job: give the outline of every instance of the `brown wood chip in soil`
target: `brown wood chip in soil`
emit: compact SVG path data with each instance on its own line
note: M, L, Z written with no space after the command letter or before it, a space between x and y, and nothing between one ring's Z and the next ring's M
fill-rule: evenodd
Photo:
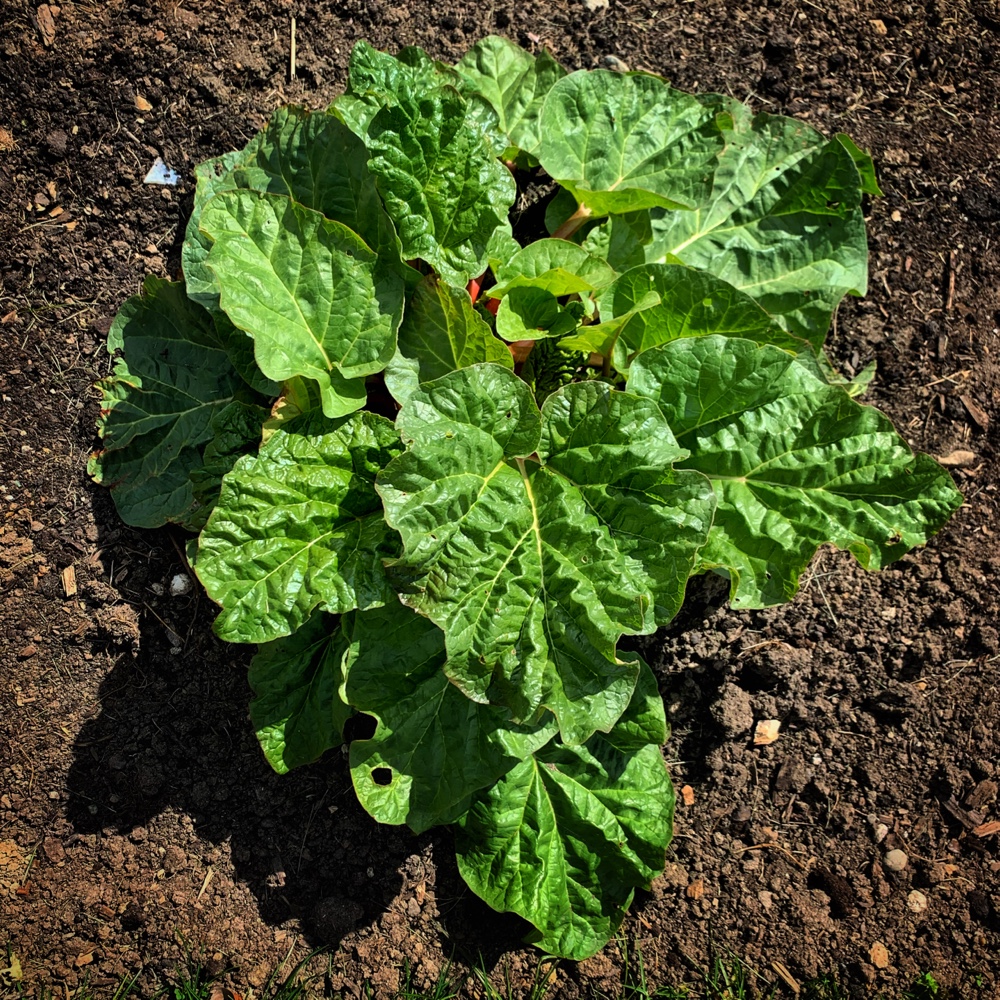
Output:
M413 42L450 61L489 31L550 51L569 68L609 66L608 57L663 74L684 89L730 93L763 111L796 115L829 132L843 130L874 154L885 196L870 203L871 293L840 308L830 349L848 374L878 362L871 395L916 447L942 456L971 451L977 460L951 466L968 502L941 536L881 574L866 574L842 554L822 552L790 607L762 612L732 613L707 581L696 583L676 624L639 645L659 675L674 733L666 751L677 787L689 786L666 877L638 897L624 928L653 985L693 980L685 955L706 963L710 947L740 955L780 989L835 968L856 994L897 996L922 971L971 998L1000 996L1000 861L996 796L965 797L998 778L998 552L996 444L1000 309L998 27L986 4L964 0L874 4L870 0L617 3L590 12L579 2L410 3L358 0L61 4L6 0L0 25L0 486L0 938L23 962L25 997L99 987L142 967L142 994L152 993L155 973L183 962L182 937L239 992L259 987L282 957L330 945L330 991L354 990L367 978L377 996L391 995L405 959L416 987L429 987L450 958L460 970L480 955L500 988L506 970L517 996L529 989L537 962L518 919L494 915L461 886L447 830L418 835L375 825L357 805L341 753L284 778L269 772L247 720L246 653L214 641L208 600L169 594L169 580L184 569L170 533L128 530L83 472L97 411L91 384L110 370L104 341L115 310L149 271L176 276L195 163L243 144L283 100L322 106L342 89L351 45L361 37L390 50ZM747 692L755 719L782 719L780 740L764 748L723 734L710 708L730 684ZM621 954L612 944L598 961L557 967L550 995L582 998L621 979ZM141 183L156 155L183 175L174 191ZM886 874L880 860L889 849L906 851L907 868ZM296 15L296 79L288 81L290 15ZM64 217L35 210L36 196L59 201ZM921 913L906 904L913 890L928 900ZM74 566L76 594L63 582Z

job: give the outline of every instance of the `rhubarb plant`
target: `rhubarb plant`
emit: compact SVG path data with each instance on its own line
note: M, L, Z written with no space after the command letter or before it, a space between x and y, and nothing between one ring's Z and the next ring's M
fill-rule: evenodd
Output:
M392 57L360 42L352 54L347 92L324 111L283 107L246 147L201 164L177 282L152 277L120 310L108 337L115 368L101 383L100 449L89 465L127 523L149 529L172 522L197 535L188 548L195 573L220 610L214 628L224 640L258 645L250 667L251 717L266 758L279 773L314 761L350 734L350 772L359 800L377 821L421 830L454 823L458 866L469 887L493 907L524 916L539 948L577 960L595 953L615 933L634 894L661 872L671 834L673 791L660 749L668 733L655 675L640 657L619 648L621 636L649 635L675 618L691 576L711 571L727 578L734 606L755 609L791 600L816 549L834 544L875 570L927 540L962 502L948 474L925 455L914 454L883 414L857 400L866 378L844 379L823 351L833 313L844 296L864 294L868 264L862 199L879 193L871 160L845 136L825 137L807 124L750 110L726 96L683 94L649 73L567 72L552 59L491 36L450 67L411 47ZM543 185L549 194L529 207L525 194Z

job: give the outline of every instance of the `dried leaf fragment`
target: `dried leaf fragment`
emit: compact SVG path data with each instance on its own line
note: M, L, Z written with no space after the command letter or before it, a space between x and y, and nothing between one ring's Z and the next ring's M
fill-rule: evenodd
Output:
M754 739L754 744L759 746L768 745L775 742L779 736L780 724L780 720L772 719L768 720L762 720L758 722L755 728Z
M142 96L137 94L134 99L134 104L137 110L141 112L148 112L153 109L153 105L146 99Z
M946 455L936 459L942 465L950 467L963 467L973 465L977 459L977 455L974 452L966 450L955 450Z

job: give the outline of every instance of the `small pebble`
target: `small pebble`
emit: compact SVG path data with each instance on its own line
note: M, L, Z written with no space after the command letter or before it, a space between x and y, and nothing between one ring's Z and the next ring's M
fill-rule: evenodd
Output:
M874 836L876 844L881 843L886 837L889 831L887 825L880 823L875 826L874 832Z
M895 849L890 851L885 855L884 862L885 866L889 871L896 872L901 872L906 866L908 862L908 856L901 850Z
M188 593L191 589L192 584L190 578L185 574L175 574L171 580L170 587L170 592L171 596L181 596Z
M921 892L917 890L912 890L907 897L907 906L910 911L914 913L920 913L925 912L928 908L928 901L926 896Z

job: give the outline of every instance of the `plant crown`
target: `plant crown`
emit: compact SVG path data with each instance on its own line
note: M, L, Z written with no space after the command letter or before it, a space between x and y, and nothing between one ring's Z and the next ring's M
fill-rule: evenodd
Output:
M246 148L200 164L179 283L153 278L121 308L108 337L115 370L101 384L100 449L89 466L132 526L176 524L199 533L191 563L220 612L214 628L224 640L260 645L250 667L252 720L269 763L282 773L341 743L351 715L371 716L371 736L350 742L350 769L360 802L377 820L418 830L455 823L459 870L472 889L494 908L518 912L535 927L531 940L553 954L582 960L615 933L634 892L663 870L674 797L660 749L668 733L654 674L637 655L616 649L621 635L649 635L676 615L690 575L713 570L729 579L733 606L753 609L789 600L817 547L832 543L874 570L928 539L962 502L946 471L913 451L880 412L856 401L871 373L845 381L822 351L839 300L866 291L867 251L862 196L879 194L871 159L842 134L829 139L802 122L750 111L727 96L683 94L652 74L565 70L550 57L489 36L451 67L412 47L393 57L360 42L352 52L348 91L324 112L282 107ZM525 205L543 184L556 192L545 204Z

